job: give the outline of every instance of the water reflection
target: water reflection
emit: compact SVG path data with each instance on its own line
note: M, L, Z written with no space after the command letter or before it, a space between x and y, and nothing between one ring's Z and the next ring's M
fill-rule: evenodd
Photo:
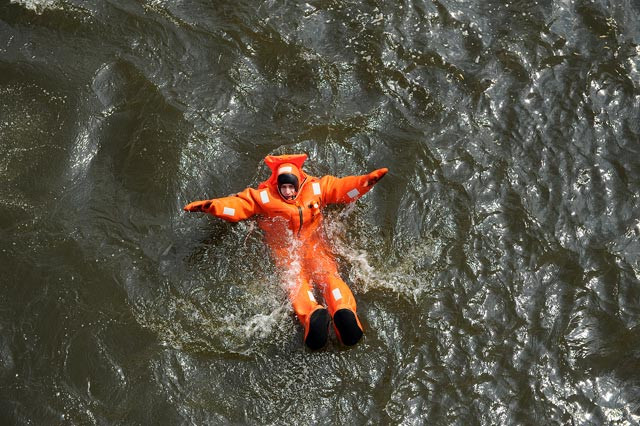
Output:
M302 4L229 2L97 2L14 0L0 7L0 173L5 183L0 189L0 264L5 283L0 309L0 379L7 392L0 408L11 423L380 423L387 424L639 423L638 324L640 229L638 211L638 26L640 11L634 3L562 2L412 2L368 4L334 1ZM332 343L318 354L305 352L281 283L258 233L248 224L233 226L205 218L184 218L179 209L188 200L225 195L262 181L267 171L260 161L266 154L309 152L311 173L345 175L385 165L392 173L357 206L330 211L328 231L343 274L355 292L366 331L364 340L351 350Z

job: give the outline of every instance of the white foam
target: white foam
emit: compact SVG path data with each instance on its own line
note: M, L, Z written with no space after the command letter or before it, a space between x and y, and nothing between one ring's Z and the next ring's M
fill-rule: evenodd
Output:
M80 129L77 135L69 160L69 169L71 173L70 178L75 181L84 179L91 163L98 151L99 145L95 133L102 121L102 118L91 117L87 126Z
M43 13L46 10L58 9L61 5L59 0L10 0L10 3L18 4L22 6L39 14Z
M432 281L427 277L423 276L429 272L417 274L414 266L426 258L433 258L438 250L437 245L429 239L423 239L415 242L410 252L392 267L386 266L384 270L372 265L371 260L376 252L371 247L376 245L376 237L379 233L371 225L367 225L367 232L358 235L357 240L347 237L347 217L355 210L355 204L349 204L338 217L333 219L329 218L325 222L328 239L337 254L346 259L350 266L348 277L355 287L351 289L363 293L381 289L388 290L403 296L416 300L431 289L424 283Z
M248 341L257 338L265 339L271 336L273 332L283 320L289 320L289 310L286 305L277 308L266 314L256 314L252 317L246 320L246 322L242 328L244 335Z

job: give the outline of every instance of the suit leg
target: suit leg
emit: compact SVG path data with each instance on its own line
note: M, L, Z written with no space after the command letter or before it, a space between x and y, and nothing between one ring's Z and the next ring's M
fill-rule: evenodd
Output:
M363 328L356 313L357 307L355 298L352 292L346 283L340 278L337 268L336 262L327 249L321 244L317 244L304 262L309 265L311 278L322 287L323 296L334 322L334 327L337 335L342 342L347 345L354 345L360 340L363 334Z
M297 317L304 329L304 343L311 349L319 349L326 345L328 337L328 329L330 321L330 316L328 310L317 301L311 287L306 269L303 267L298 270L286 270L285 276L291 274L288 280L289 284L287 286L288 296Z

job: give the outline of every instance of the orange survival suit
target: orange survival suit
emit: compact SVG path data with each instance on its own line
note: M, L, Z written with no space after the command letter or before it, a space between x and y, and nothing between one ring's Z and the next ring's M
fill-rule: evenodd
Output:
M352 345L358 342L363 334L361 325L356 313L356 301L350 289L339 276L336 263L326 242L321 234L322 208L331 203L348 203L356 200L369 191L376 182L388 172L386 168L376 170L366 175L338 178L331 176L317 178L306 174L301 168L307 157L306 153L294 155L266 156L265 162L272 172L270 178L259 185L257 189L249 188L232 196L193 202L184 207L185 211L205 212L231 222L235 222L258 215L258 223L272 252L276 265L283 270L296 270L296 283L287 291L294 310L305 331L304 338L308 348L319 349L327 343L329 321L332 317L336 334L345 345ZM297 192L293 199L285 199L278 186L278 177L283 174L296 176ZM315 298L310 282L317 284L328 308L323 307Z

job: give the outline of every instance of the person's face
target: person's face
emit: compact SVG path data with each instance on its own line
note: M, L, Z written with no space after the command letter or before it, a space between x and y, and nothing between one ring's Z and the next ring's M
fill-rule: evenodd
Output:
M282 184L280 187L280 191L284 198L289 199L293 199L295 196L297 191L296 190L295 186L292 184Z

